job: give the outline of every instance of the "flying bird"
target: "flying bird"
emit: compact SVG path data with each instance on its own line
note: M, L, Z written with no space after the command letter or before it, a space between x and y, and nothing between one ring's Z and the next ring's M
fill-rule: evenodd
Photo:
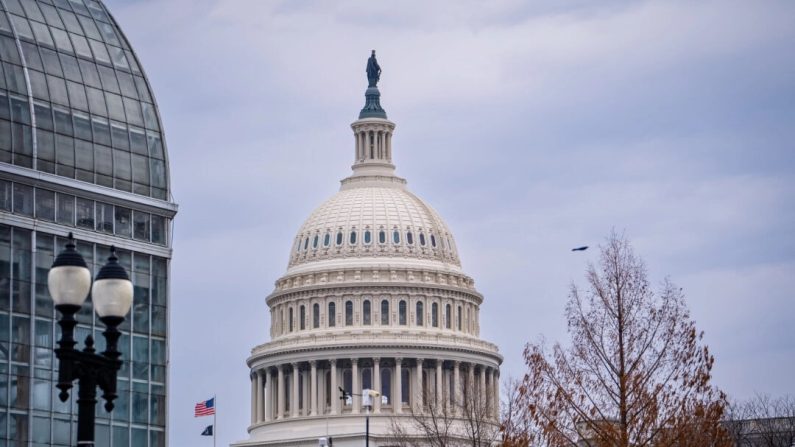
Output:
M574 248L570 251L584 251L588 249L588 246L582 246L580 247Z

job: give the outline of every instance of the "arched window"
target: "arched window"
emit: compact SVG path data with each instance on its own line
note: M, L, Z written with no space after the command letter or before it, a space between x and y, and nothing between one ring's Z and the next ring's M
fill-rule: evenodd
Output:
M416 325L419 326L423 326L424 322L424 317L423 313L424 311L423 304L420 300L416 304Z
M407 304L405 300L401 300L399 303L399 324L402 325L406 325L407 323Z
M345 322L346 326L349 326L353 325L353 302L349 300L345 302Z
M413 239L413 235L411 231L408 231L406 234L406 240L407 244L412 245L413 245L414 241Z
M361 383L362 389L372 389L372 368L366 367L361 369Z
M390 317L389 312L389 301L385 299L381 301L381 325L385 325L383 326L389 325L389 321Z
M350 245L355 245L357 240L357 232L354 230L350 232L350 234L349 241Z
M380 391L382 396L385 396L387 399L387 404L391 404L392 388L391 380L392 374L390 369L383 368L385 369L381 369L381 389Z
M426 245L426 241L424 233L421 232L419 235L419 241L421 246L425 246Z
M324 236L323 245L324 247L328 247L330 244L330 233L326 233Z
M364 300L362 304L362 308L363 322L364 325L371 325L371 301L369 300Z
M400 242L400 233L396 228L393 232L393 243L395 244L399 244Z
M439 327L438 303L434 302L433 304L432 302L432 326L435 327Z
M317 303L313 304L313 328L319 328L320 322L320 316L319 305L320 304Z
M379 242L380 244L384 244L386 241L386 234L384 230L383 229L379 231Z
M313 239L313 249L316 249L318 246L319 239L319 235L316 234Z
M401 402L404 404L408 404L410 395L410 373L408 368L401 368L401 383L402 387L401 392Z
M371 232L369 229L364 231L364 235L363 238L364 244L370 244L372 240Z
M289 310L288 316L289 316L289 330L291 333L294 329L294 312L292 306Z
M304 305L301 305L300 308L299 314L300 318L299 325L300 330L304 330L306 329L305 325L306 319L306 309Z
M461 306L458 306L457 309L457 330L461 331L462 329L462 310Z
M432 247L436 248L435 247L437 246L436 241L435 235L431 234L430 237Z
M334 302L329 302L328 305L328 327L335 327L336 323L336 307Z
M338 246L342 245L343 241L343 233L340 231L338 231L336 237L336 245Z
M445 328L447 329L451 329L452 316L451 313L451 306L450 304L446 304L445 311Z

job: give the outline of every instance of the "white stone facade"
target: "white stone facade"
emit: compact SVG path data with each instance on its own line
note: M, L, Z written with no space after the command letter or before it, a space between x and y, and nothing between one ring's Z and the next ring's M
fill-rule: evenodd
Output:
M412 408L422 411L425 401L450 402L462 400L462 390L476 390L487 397L496 422L498 410L500 354L496 345L479 339L479 311L484 297L474 289L474 281L462 271L453 236L442 219L432 208L406 189L406 181L394 175L391 139L395 124L383 118L365 118L354 122L355 154L352 176L342 180L341 191L317 208L300 228L293 245L286 274L275 282L275 290L266 298L271 314L270 342L255 347L247 362L251 369L251 422L248 439L234 446L318 446L318 438L332 436L334 446L363 445L366 415L359 396L354 395L350 402L340 400L339 386L357 395L366 387L383 393L384 398L375 400L370 417L370 442L374 445L387 445L391 418L407 418Z

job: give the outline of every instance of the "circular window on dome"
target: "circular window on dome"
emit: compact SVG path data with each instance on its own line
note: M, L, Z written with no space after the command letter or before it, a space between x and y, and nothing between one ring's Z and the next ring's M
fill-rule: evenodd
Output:
M304 239L303 250L306 251L308 249L309 237L307 237Z
M393 243L395 244L399 244L400 242L400 234L399 230L395 229L393 232Z
M357 232L354 230L353 229L350 233L349 241L350 245L356 245L357 239Z
M372 237L371 232L369 229L364 231L363 240L364 244L369 245L372 241Z
M324 237L323 245L324 247L328 247L330 244L330 233L327 232Z
M406 240L407 244L412 245L413 245L414 241L413 235L411 231L407 231L406 236Z
M421 232L419 235L419 239L420 245L424 247L426 245L426 241L424 233Z
M316 234L313 239L313 243L312 245L313 249L317 249L319 241L319 235Z
M435 235L431 234L430 237L432 247L436 248L435 247L437 246L436 241Z
M383 229L379 231L379 243L381 244L385 244L386 242L386 234L384 230Z
M342 231L338 231L336 237L336 245L338 246L342 245L343 241L343 235Z

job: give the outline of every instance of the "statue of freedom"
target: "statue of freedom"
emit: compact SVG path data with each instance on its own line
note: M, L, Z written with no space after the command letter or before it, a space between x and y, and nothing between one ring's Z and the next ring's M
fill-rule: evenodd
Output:
M368 81L368 87L376 87L377 83L380 79L381 69L376 59L375 50L372 50L372 53L368 60L366 69Z

